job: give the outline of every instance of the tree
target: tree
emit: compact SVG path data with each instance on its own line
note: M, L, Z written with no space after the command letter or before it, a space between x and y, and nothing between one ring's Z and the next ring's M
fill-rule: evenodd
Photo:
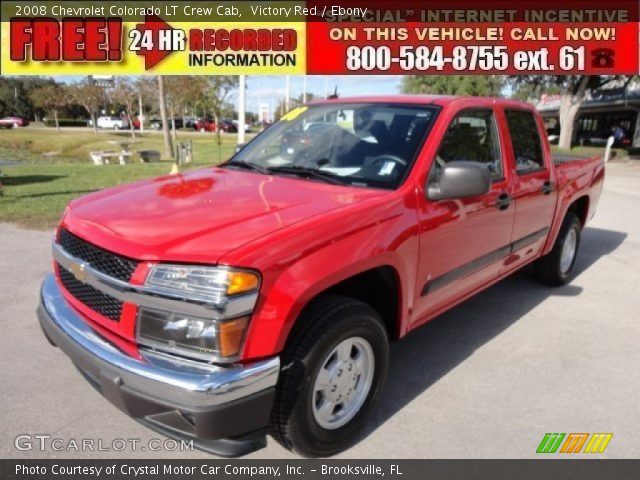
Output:
M71 85L68 89L70 96L77 104L82 105L89 115L91 119L93 127L95 133L97 133L97 113L106 102L105 93L103 88L88 81L81 82Z
M174 152L173 145L169 130L167 107L167 99L165 89L164 77L161 75L157 75L158 86L159 108L162 121L162 125L165 149L165 155L170 158L174 158Z
M59 118L58 119L59 112L67 106L71 102L64 87L53 84L39 87L32 90L28 96L35 107L41 108L46 112L53 113L56 128L58 132L60 131Z
M245 114L245 119L246 123L251 125L254 124L259 121L259 116L256 112L247 111Z
M113 101L120 104L125 107L125 111L127 115L130 130L132 138L135 138L135 129L133 123L135 108L139 95L138 89L131 80L125 77L118 77L115 82L114 86L111 91L111 97Z
M206 78L202 76L167 76L165 79L165 86L167 98L167 110L170 117L172 134L173 139L176 139L175 117L184 115L187 109L196 107L208 87Z
M36 120L45 113L43 109L34 105L30 97L30 93L34 90L43 86L51 85L55 85L55 81L51 78L35 77L6 77L0 76L0 117L14 115L29 119Z
M157 110L158 88L158 84L152 77L140 76L135 80L134 85L137 90L138 100L138 107L140 115L139 119L140 125L140 132L143 133L146 113L153 109L153 110Z
M207 103L211 108L216 125L219 126L219 122L222 117L222 114L228 103L228 99L230 92L238 86L239 80L237 76L213 76L209 78L208 87ZM221 145L221 129L216 127L217 143Z
M560 133L558 145L560 149L570 149L572 145L573 133L577 115L583 103L587 99L589 94L605 86L618 83L624 92L634 77L617 75L608 76L588 75L569 76L551 75L528 75L524 76L514 76L513 81L517 88L522 88L526 87L534 90L539 89L540 91L554 89L560 92L560 106L559 111Z
M540 100L542 95L558 95L561 93L561 89L556 85L537 85L529 83L522 84L518 84L512 94L511 97L518 100L534 103Z
M277 105L274 114L275 119L278 120L286 113L286 99L282 98ZM291 98L289 102L289 111L304 104L304 94L301 93L298 97ZM306 101L309 102L321 97L310 92L306 92Z
M503 85L503 78L499 76L480 75L436 76L430 76L423 75L419 76L404 76L402 83L402 92L410 94L462 95L487 96L500 96Z

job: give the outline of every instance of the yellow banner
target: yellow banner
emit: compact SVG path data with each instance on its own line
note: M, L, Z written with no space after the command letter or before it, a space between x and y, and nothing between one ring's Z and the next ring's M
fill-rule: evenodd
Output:
M222 23L194 22L169 22L165 21L173 30L185 33L172 35L175 41L182 37L184 50L172 50L180 42L173 42L166 56L150 67L146 66L145 56L149 55L149 49L157 50L158 37L145 36L141 22L123 22L122 27L122 58L117 61L73 61L57 60L35 61L32 54L34 39L24 41L25 60L11 60L12 40L14 52L23 44L16 45L16 38L11 39L10 22L1 22L1 39L0 70L2 74L21 75L132 75L158 74L179 75L237 75L304 74L306 67L306 28L304 22L256 23L235 21ZM26 39L34 31L24 27L21 31ZM69 47L60 45L60 50ZM32 21L40 21L36 16Z

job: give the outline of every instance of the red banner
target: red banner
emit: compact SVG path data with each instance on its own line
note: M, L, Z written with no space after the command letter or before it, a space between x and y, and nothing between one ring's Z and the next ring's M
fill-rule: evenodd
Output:
M479 11L477 2L453 1L444 2L423 2L381 3L348 2L341 10L327 7L324 2L317 2L318 14L307 24L307 74L600 74L638 74L638 3L633 1L617 1L603 7L602 2L567 2L563 5L553 2L516 2L496 1L484 3Z

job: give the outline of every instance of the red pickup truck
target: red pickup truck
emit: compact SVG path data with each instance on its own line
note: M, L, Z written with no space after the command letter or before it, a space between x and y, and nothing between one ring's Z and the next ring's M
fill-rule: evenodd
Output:
M553 160L542 121L531 105L505 99L427 96L392 96L328 100L297 108L256 137L223 165L106 189L72 201L64 213L53 244L54 273L44 281L38 314L47 338L65 352L83 374L112 404L150 427L172 437L192 439L197 447L223 455L239 455L265 445L267 432L284 446L307 456L328 456L345 449L359 432L387 374L388 344L531 262L536 276L547 285L561 285L571 280L582 228L593 215L603 185L604 165L601 158ZM322 137L309 142L281 143L298 132Z

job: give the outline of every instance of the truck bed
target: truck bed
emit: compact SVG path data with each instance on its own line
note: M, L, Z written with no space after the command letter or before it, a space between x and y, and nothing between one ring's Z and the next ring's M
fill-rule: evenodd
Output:
M595 156L587 154L562 153L552 152L552 156L553 160L556 165L581 160L598 158L602 158L604 155L604 150L601 156Z

